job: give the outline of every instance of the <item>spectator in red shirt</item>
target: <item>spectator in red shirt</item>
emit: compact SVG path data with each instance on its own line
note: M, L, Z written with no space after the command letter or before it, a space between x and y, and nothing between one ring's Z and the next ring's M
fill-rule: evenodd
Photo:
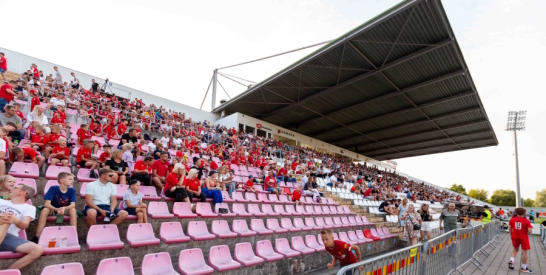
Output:
M200 202L204 202L206 201L206 197L205 193L201 191L201 183L199 179L198 178L198 170L194 168L191 168L184 182L185 187L189 197L190 202L193 202L193 198L195 197L200 199Z
M152 174L152 181L155 187L160 190L163 189L163 186L166 180L167 175L170 164L168 161L168 153L164 151L160 153L160 159L157 160L153 163L152 168L153 173Z
M327 264L327 269L331 269L335 266L335 262L339 260L341 268L348 265L356 263L361 261L361 255L359 247L356 245L351 245L339 240L334 240L332 232L330 229L323 229L320 234L326 250L328 252L333 256L332 262ZM361 266L360 271L364 270L363 266ZM357 257L353 254L353 250L355 252Z
M174 168L172 172L168 174L166 178L165 189L165 196L170 198L174 198L176 202L190 202L190 200L186 189L184 185L186 177L186 171L184 165L177 163Z
M514 268L514 262L521 245L522 252L521 263L522 263L520 272L525 273L532 273L532 271L528 269L527 264L528 256L528 252L530 249L529 236L532 232L533 227L528 219L525 219L526 209L521 207L514 210L517 216L512 217L509 222L509 233L510 231L513 247L513 251L512 251L509 263L509 268L513 270Z
M14 99L15 92L12 90L17 86L17 82L13 80L9 80L8 84L3 84L0 88L0 112L5 113L5 106Z
M118 136L122 137L121 136L127 131L127 127L128 121L127 119L122 119L122 123L118 125L117 132ZM138 135L140 134L139 132Z
M13 163L14 161L19 162L24 162L25 158L30 159L32 163L37 164L40 169L45 162L45 158L35 151L30 147L16 147L12 149L12 155L11 155L9 160L7 161Z
M59 144L58 140L60 137L64 137L60 134L60 128L56 125L51 125L50 130L51 128L51 132L47 137L47 144L45 150L45 158L48 159L53 148Z
M35 106L40 105L40 100L38 96L36 95L36 91L33 89L31 89L29 93L30 93L31 99L31 112L33 111Z
M68 167L68 163L70 155L70 150L66 146L66 142L67 142L66 138L62 136L58 138L58 144L53 147L51 157L51 165L54 166L59 162L60 162L64 165L62 166Z
M251 192L255 193L256 197L258 196L258 192L255 188L254 185L254 180L252 175L249 175L249 177L247 181L244 186L245 191L247 192Z
M297 205L303 205L303 201L301 199L302 191L302 187L300 182L295 190L293 191L292 196L292 202L293 202Z
M102 169L104 167L107 160L111 158L111 147L109 144L105 144L103 147L103 151L98 158L97 161L99 164Z
M154 158L150 156L145 156L144 160L140 160L135 163L134 169L132 174L131 179L140 181L141 182L146 185L149 185L151 182L151 178L152 166L154 162Z
M3 52L0 52L0 73L2 76L4 82L6 81L5 74L5 73L7 70L7 61Z
M90 177L93 178L98 178L98 176L95 172L94 170L98 170L100 167L99 168L99 164L95 159L97 158L92 156L91 149L93 147L94 143L92 140L88 139L83 141L83 146L78 149L77 156L77 164L82 168L86 168L91 169L90 173Z
M271 174L271 176L267 175L266 176L264 180L266 191L276 194L278 196L283 194L283 189L277 186L277 179ZM269 171L268 173L273 173L270 171Z

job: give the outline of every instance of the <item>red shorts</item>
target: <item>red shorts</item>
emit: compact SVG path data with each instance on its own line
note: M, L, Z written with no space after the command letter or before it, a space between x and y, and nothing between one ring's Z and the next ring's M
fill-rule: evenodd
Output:
M518 238L512 238L513 247L516 248L518 248L521 244L521 249L524 250L530 250L529 238L522 239Z

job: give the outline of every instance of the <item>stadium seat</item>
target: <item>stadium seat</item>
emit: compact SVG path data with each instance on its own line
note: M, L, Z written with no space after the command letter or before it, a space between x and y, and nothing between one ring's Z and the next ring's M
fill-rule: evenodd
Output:
M157 201L161 200L161 196L157 195L157 192L155 187L153 186L147 186L141 185L139 189L139 190L143 195L143 200L156 201Z
M335 240L340 240L337 233L333 232L335 233L332 233L334 241Z
M367 241L358 239L357 235L356 235L355 231L349 231L345 234L347 234L348 239L352 242L356 244L360 244L367 243L365 242ZM340 236L341 238L341 235Z
M322 206L322 213L325 215L332 215L331 211L330 210L329 206Z
M167 201L175 201L175 199L174 198L166 197L165 195L165 191L163 187L160 193L160 197L161 195L162 200Z
M267 195L269 194L263 193L259 193L258 196L258 201L259 199L262 203L267 204L272 204L273 202L269 200Z
M232 226L233 230L235 233L239 234L240 237L245 237L254 236L257 234L256 232L249 229L247 224L246 220L233 220Z
M16 185L23 184L30 187L34 189L35 191L34 198L37 195L38 191L36 187L36 180L31 178L16 178L15 186ZM45 195L45 190L44 193Z
M198 202L196 205L196 213L202 218L218 218L218 214L212 211L210 203L206 202Z
M321 226L316 225L315 220L312 218L305 218L305 226L313 229L314 230L321 230L324 228Z
M215 269L220 272L222 272L239 269L242 265L238 262L233 260L229 247L226 245L221 245L215 246L210 247L209 254L209 264Z
M236 261L242 264L246 267L252 266L260 264L264 262L264 259L256 256L254 253L252 246L249 242L243 242L245 243L240 243L236 244L234 253Z
M268 197L269 201L272 203L282 203L280 204L284 203L280 201L277 195L273 194L269 194Z
M280 254L287 258L291 258L296 257L301 255L302 254L298 251L293 250L290 246L287 239L285 238L280 238L275 240L275 251Z
M317 216L322 215L317 213L314 210L313 206L311 205L305 205L305 207L303 207L305 211L304 215L307 216Z
M325 217L324 220L325 224L332 227L333 228L341 228L341 225L335 224L333 220L332 221L332 217Z
M80 252L81 248L78 241L78 235L75 226L51 226L49 227L45 227L42 232L39 239L38 245L42 246L44 249L43 255L65 254L70 253L75 253ZM55 239L56 241L55 247L50 248L49 244L52 239Z
M262 204L262 212L268 216L269 217L277 217L281 215L279 213L275 213L272 208L271 204ZM281 207L283 206L281 205L280 205Z
M278 222L278 219L268 219L266 224L267 228L267 229L272 230L275 234L279 234L286 233L289 231L286 229L281 228Z
M341 212L347 215L356 215L356 213L351 211L349 207L345 206L344 206L340 209L342 210Z
M327 225L322 217L318 217L316 218L315 219L315 223L317 227L322 227L324 229L331 229L334 227L331 225Z
M266 214L261 212L261 211L258 204L248 204L248 212L251 214L255 217L264 217L268 215Z
M252 219L250 223L250 229L253 231L258 232L256 233L260 236L266 235L270 235L273 234L273 231L265 228L265 227L264 223L262 219Z
M340 240L346 243L348 243L352 245L357 245L358 243L358 241L354 241L350 240L347 234L347 232L338 232Z
M178 216L178 218L196 218L198 215L192 212L191 208L191 204L188 202L175 202L173 205L173 211L174 215Z
M281 215L282 216L292 216L292 214L286 212L284 206L281 204L275 204L273 207L275 213L277 213Z
M332 215L339 215L340 213L338 212L336 207L334 206L329 206L331 216Z
M245 199L244 200L242 193L238 192L234 192L232 193L232 197L235 201L240 202L248 203L247 202L249 201Z
M253 203L257 203L262 202L258 199L257 199L256 195L254 193L250 192L245 192L245 199L249 202Z
M185 243L190 241L190 237L186 236L183 231L182 226L180 222L163 222L161 225L160 229L160 233L159 235L161 240L167 244L181 243Z
M214 269L207 265L206 265L203 254L201 249L197 248L182 250L179 255L178 264L179 271L184 275L206 275L214 273Z
M310 248L306 246L302 237L300 236L295 236L291 238L292 249L301 253L302 255L306 255L311 254L315 252L315 249Z
M215 213L219 215L224 218L231 218L236 217L236 214L231 212L227 203L218 203L214 205L215 209ZM224 214L220 214L219 211L220 208L222 208L226 209L228 213Z
M327 197L327 201L329 205L336 205L334 206L340 205L334 201L333 198L329 197L328 199Z
M41 275L57 275L61 274L80 275L84 275L84 272L83 267L81 263L68 263L64 264L60 264L47 266L42 270ZM0 272L0 275L2 275L5 273Z
M129 257L121 257L117 258L109 258L101 260L97 269L96 275L110 275L115 274L122 275L134 275L134 270L132 262Z
M86 241L89 251L91 251L121 249L124 247L124 243L120 239L118 228L116 225L106 224L101 225L92 225L89 229L87 235Z
M376 237L380 239L388 239L389 237L382 235L377 232L375 228L371 228L370 231L372 235L372 236Z
M17 178L31 178L35 179L39 178L39 169L37 164L31 163L18 162L14 162L11 167L8 173L8 174Z
M340 226L344 228L349 227L348 223L347 225L342 222L340 217L336 217L338 216L334 217L333 218L333 223L336 225Z
M69 167L59 166L49 166L46 172L45 177L46 179L51 180L57 179L57 175L62 172L72 173Z
M279 195L279 201L285 204L294 204L294 202L290 201L287 196L288 195Z
M294 221L294 227L297 228L301 229L303 231L308 231L313 230L313 227L308 227L304 222L302 218L294 218L293 223Z
M158 274L165 275L176 275L180 274L176 272L173 267L171 258L169 252L161 252L157 253L146 254L143 259L141 266L141 275L154 275Z
M356 224L351 224L349 221L347 216L344 216L340 217L342 223L344 227L356 226L355 225L357 224L355 223Z
M203 221L192 221L188 223L188 236L189 236L195 241L215 240L215 235L209 233L206 223Z
M256 247L256 254L263 259L268 262L272 262L280 260L284 258L283 255L279 254L274 251L270 240L261 240L257 242Z
M285 211L293 216L300 216L304 215L302 213L298 213L294 207L294 205L285 205Z
M373 242L373 239L366 238L362 230L356 230L356 237L357 237L359 241L369 242Z
M233 213L237 214L238 217L252 217L252 214L248 213L245 208L244 204L238 204L236 203L232 205L233 207Z
M223 201L225 203L235 202L235 200L230 197L228 191L222 191Z
M216 220L212 222L211 231L211 233L215 235L221 239L235 238L239 235L238 234L231 231L229 227L228 222L225 220Z
M390 232L387 227L377 228L378 233L381 232L382 232L384 236L389 237L387 238L397 237L398 235L390 233Z
M369 229L366 229L362 232L364 232L364 236L368 239L372 239L373 241L377 241L381 239L381 238L374 236L372 234ZM358 231L357 232L358 234Z
M174 216L175 215L170 213L166 202L161 202L153 201L148 203L148 216L152 217L154 219L170 219L174 217Z
M5 259L20 258L24 256L25 256L25 254L16 252L7 251L4 251L0 252L0 259ZM27 236L25 230L20 230L18 235L20 239L27 240Z
M317 234L317 241L319 245L324 246L324 243L323 243L321 234L319 234L321 233Z
M316 237L313 235L306 235L305 238L305 245L310 248L315 250L316 252L320 252L325 251L325 246L318 243Z
M132 247L140 247L145 246L160 245L160 240L155 237L153 229L151 223L143 223L141 224L130 224L128 228L127 233L126 239L128 244Z
M282 218L281 221L281 226L282 228L287 230L290 232L300 232L301 230L301 228L298 228L294 227L290 218Z
M317 205L315 205L314 208L314 212L315 212L317 216L321 216L325 214L323 211L321 206Z

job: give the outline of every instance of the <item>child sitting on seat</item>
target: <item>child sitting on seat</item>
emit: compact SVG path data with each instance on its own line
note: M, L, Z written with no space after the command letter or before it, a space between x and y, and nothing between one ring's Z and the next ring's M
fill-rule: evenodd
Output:
M109 144L105 144L103 147L103 151L98 158L97 161L99 164L101 168L103 168L107 160L110 159L111 155L111 147Z
M58 138L58 143L59 144L52 148L51 159L51 165L54 166L59 162L61 162L62 163L64 167L68 167L69 161L70 152L69 148L66 147L66 138L62 137Z
M12 149L12 155L11 153L9 160L8 158L8 163L12 164L15 162L24 162L26 158L27 159L31 159L31 163L37 164L40 169L45 162L45 158L40 155L40 154L30 147L27 147L23 146L21 147L16 147Z
M29 146L33 149L38 152L44 151L45 150L45 146L47 143L47 137L43 132L43 127L39 125L35 125L34 128L34 133L31 137Z
M254 180L252 176L250 174L248 179L244 186L245 191L247 192L251 192L255 193L256 197L258 197L258 192L253 185L254 185Z
M297 205L303 205L304 203L302 197L302 188L301 183L298 183L298 184L297 188L293 191L292 196L292 202L293 202Z
M138 180L131 180L129 183L129 188L126 192L123 197L123 206L124 210L128 212L129 215L137 215L138 219L137 223L147 223L147 205L142 202L143 195L140 191L139 193L140 183Z

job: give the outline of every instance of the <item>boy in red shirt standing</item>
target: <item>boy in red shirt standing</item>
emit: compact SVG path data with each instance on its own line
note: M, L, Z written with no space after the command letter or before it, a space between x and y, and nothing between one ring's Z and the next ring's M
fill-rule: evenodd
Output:
M327 265L327 269L332 269L335 265L336 261L339 260L341 269L342 267L352 264L357 263L357 259L353 253L353 250L355 252L359 263L361 260L361 255L359 247L356 245L351 245L339 240L334 240L332 232L330 229L323 229L320 234L326 250L328 252L333 256L333 261ZM347 270L345 274L352 274L352 270ZM359 270L363 271L363 266L361 266Z
M533 227L528 219L525 218L526 209L522 208L516 208L515 212L517 216L512 217L509 222L509 231L511 235L512 243L514 248L511 254L510 260L508 264L510 269L514 270L514 260L516 256L519 251L519 247L521 246L522 252L521 263L521 273L533 273L527 266L528 254L529 249L530 251L529 236L528 236L532 231Z
M36 95L36 91L33 89L31 89L30 92L29 92L32 99L31 100L31 112L32 112L35 106L40 105L40 100L38 96Z

